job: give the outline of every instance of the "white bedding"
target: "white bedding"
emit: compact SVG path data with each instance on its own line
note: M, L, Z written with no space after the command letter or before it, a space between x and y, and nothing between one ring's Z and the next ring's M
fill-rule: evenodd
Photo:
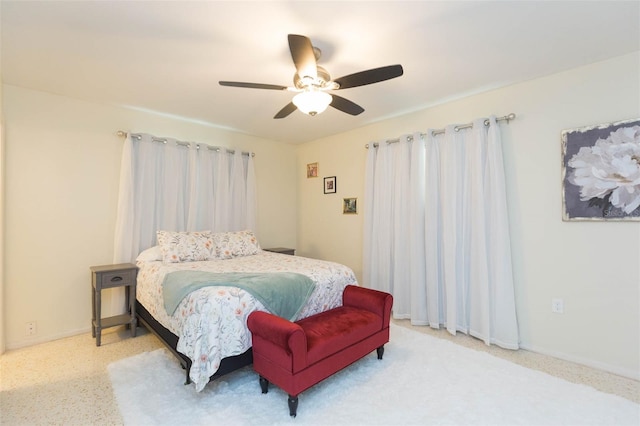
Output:
M293 272L303 274L315 281L316 287L299 315L300 319L341 305L343 288L347 285L358 285L355 275L350 268L337 263L264 251L259 251L256 255L237 257L231 259L176 263L164 263L160 261L138 261L137 299L156 320L180 338L176 349L192 360L190 376L198 391L202 390L219 367L222 358L243 353L251 346L251 335L246 326L247 317L253 311L267 309L250 294L238 288L222 286L206 287L193 292L182 301L173 316L168 315L163 305L162 283L166 274L173 271L194 269L212 272Z

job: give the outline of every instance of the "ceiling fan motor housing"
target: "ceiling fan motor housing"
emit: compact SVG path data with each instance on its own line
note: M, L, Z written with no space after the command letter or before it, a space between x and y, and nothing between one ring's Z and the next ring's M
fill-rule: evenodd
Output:
M297 89L302 90L310 86L314 86L318 88L327 88L328 84L331 80L330 74L327 71L327 70L320 66L316 66L317 70L317 77L315 80L310 77L301 77L298 73L294 74L293 81L294 85Z

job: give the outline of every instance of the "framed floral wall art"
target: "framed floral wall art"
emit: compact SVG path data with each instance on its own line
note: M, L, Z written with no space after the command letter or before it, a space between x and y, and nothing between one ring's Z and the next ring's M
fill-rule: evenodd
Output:
M635 119L562 131L563 221L581 220L627 220L640 221L640 119Z

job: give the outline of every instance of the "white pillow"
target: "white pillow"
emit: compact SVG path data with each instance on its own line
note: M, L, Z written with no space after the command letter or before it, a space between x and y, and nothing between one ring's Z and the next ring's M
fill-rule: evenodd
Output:
M235 257L254 255L258 253L260 249L260 246L252 230L245 230L244 231L215 233L213 234L214 248L214 256L218 259L229 259Z
M158 243L161 249L164 263L172 263L209 260L212 254L213 242L211 231L187 232L160 231L156 232Z
M163 258L162 251L160 246L156 245L145 250L140 253L136 259L136 261L141 261L148 262L162 260Z

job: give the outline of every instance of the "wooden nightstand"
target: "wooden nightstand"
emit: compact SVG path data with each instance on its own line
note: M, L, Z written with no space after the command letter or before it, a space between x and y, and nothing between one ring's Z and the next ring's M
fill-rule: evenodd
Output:
M289 255L295 255L295 249L290 248L276 247L274 248L266 248L262 250L278 253Z
M135 310L136 296L136 283L137 269L136 265L129 263L95 266L90 267L92 279L92 336L96 338L96 346L100 346L102 329L121 325L130 324L132 337L136 337L136 330L137 322ZM124 314L105 318L101 318L101 290L116 287L128 287L126 294L126 302L129 312Z

